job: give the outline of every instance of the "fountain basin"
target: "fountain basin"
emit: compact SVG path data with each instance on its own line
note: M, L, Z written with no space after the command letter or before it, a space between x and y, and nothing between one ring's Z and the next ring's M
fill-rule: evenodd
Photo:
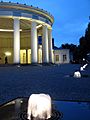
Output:
M68 101L58 101L54 100L56 101L52 101L52 104L53 108L51 118L47 119L50 120L90 120L90 102L82 102L78 101L80 102ZM0 106L0 119L3 120L27 120L27 110L28 98L18 98L16 99L15 99L4 104Z

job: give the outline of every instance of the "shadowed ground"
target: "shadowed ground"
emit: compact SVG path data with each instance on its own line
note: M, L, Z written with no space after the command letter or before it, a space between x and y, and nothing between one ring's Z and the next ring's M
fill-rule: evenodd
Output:
M64 65L50 66L30 66L32 65L18 67L16 66L6 66L0 67L0 104L12 99L19 97L28 97L33 93L45 93L50 94L51 98L55 100L75 100L86 101L90 101L90 77L86 77L78 78L69 77L69 75L73 75L73 72L81 67L79 66L81 65L73 64L62 64ZM82 72L82 74L89 75L90 75L90 67L89 65L86 69L86 71Z

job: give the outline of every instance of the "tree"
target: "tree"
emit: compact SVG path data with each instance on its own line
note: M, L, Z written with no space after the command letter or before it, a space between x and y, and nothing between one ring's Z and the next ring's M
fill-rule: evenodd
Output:
M80 42L79 49L79 58L81 59L86 58L87 48L85 37L82 36L79 41Z
M85 33L85 38L86 42L87 52L90 52L90 23L89 23Z
M79 45L77 46L73 44L67 44L69 43L63 44L61 45L63 49L70 49L70 52L74 53L73 54L73 60L77 61L78 63L80 60L84 60L82 59L87 57L87 53L90 53L90 23L89 21L87 28L85 32L85 36L82 36L79 40Z
M81 58L86 57L87 53L90 53L90 23L89 23L87 28L85 32L85 36L82 36L79 41L80 45L79 46L80 58L83 59Z

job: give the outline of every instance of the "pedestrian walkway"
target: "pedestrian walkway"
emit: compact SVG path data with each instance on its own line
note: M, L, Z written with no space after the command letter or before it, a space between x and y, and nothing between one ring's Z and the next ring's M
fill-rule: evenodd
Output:
M71 100L86 101L90 101L90 79L89 77L85 77L77 78L70 77L70 75L73 75L74 71L80 68L80 65L76 64L61 64L63 65L59 65L41 66L20 66L22 67L15 65L17 66L12 66L0 67L0 104L12 99L19 97L28 97L33 93L45 93L50 94L51 98L55 100ZM90 75L90 67L89 65L85 72L86 75L86 73Z

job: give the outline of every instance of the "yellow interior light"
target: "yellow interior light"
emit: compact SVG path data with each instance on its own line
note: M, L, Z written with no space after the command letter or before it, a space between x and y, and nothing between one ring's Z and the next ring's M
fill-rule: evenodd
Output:
M5 52L6 57L7 56L11 56L11 52Z

